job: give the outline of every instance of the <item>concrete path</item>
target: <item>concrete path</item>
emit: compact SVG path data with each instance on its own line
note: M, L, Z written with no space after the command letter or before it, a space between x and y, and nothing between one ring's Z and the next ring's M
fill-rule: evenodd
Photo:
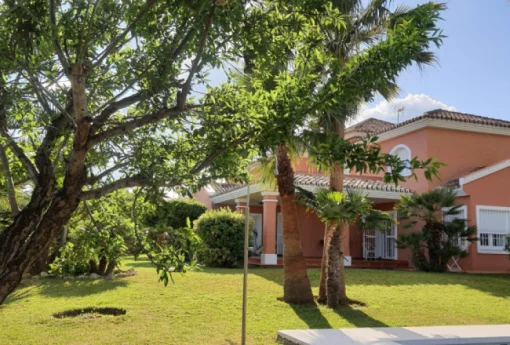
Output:
M365 328L331 329L291 330L286 330L278 331L278 338L280 342L286 345L396 345L465 345L469 344L478 345L490 344L491 345L510 345L510 325L487 325L483 326L448 326L426 327L384 328Z

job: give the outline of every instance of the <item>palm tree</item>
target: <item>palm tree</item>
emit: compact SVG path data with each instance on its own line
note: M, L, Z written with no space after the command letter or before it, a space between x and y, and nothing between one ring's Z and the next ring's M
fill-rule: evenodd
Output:
M284 267L284 301L289 303L310 304L314 301L310 283L306 268L306 264L303 252L302 243L299 235L297 210L295 202L294 172L288 152L287 146L283 143L278 146L276 153L277 161L277 168L276 177L280 199L281 212L283 217Z
M345 305L349 303L346 290L344 271L344 262L341 252L335 249L342 247L342 228L346 225L351 225L358 222L361 229L380 229L388 228L391 224L393 220L389 214L373 209L372 203L365 195L358 191L352 190L348 190L343 193L321 189L315 194L298 187L299 191L297 198L297 202L316 213L319 219L328 226L330 233L330 243L327 254L328 255L327 278L327 305L331 308L335 308L340 304Z
M280 204L283 224L284 264L283 268L284 272L284 294L283 299L285 302L297 304L312 304L314 300L308 275L306 269L306 264L305 260L297 222L298 216L295 201L294 170L292 164L302 151L298 137L294 140L283 142L276 148L275 152L261 158L256 164L253 169L255 177L259 182L272 186L276 184L280 197Z
M330 53L338 59L340 69L344 68L345 64L353 57L362 52L363 47L376 43L386 30L391 27L395 18L410 12L407 8L400 6L392 13L387 7L392 0L371 0L365 7L362 0L336 0L332 1L334 8L349 16L349 20L346 20L347 26L328 31L328 39L325 43ZM318 120L319 126L328 133L344 137L345 125L346 121L355 117L361 104L341 104L337 107L324 112ZM327 252L334 251L342 252L342 247L331 248L330 237L333 231L326 226L319 289L318 303L325 303L327 299L326 286L326 270L328 258ZM329 191L343 192L344 165L331 163L329 167ZM392 80L388 80L385 85L377 90L387 101L397 95L398 87ZM436 59L431 52L422 52L413 59L420 65L433 63ZM349 230L340 225L342 233Z
M411 247L412 260L416 268L420 270L442 272L447 271L447 265L452 256L462 257L468 255L466 251L458 245L458 238L468 239L476 233L476 226L467 226L467 219L458 218L462 204L457 204L457 197L454 189L438 188L430 191L409 196L402 196L397 208L399 218L405 221L405 227L412 228L420 222L424 224L421 232L401 235L398 241L398 246L402 248ZM449 221L447 216L454 216Z

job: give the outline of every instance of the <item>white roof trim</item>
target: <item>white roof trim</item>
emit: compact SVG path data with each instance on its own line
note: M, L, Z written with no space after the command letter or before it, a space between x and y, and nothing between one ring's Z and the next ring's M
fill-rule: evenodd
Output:
M400 200L401 195L410 195L413 193L400 192L386 191L366 189L360 189L356 188L356 190L359 190L364 193L370 198L379 199ZM245 186L229 192L215 196L211 198L212 203L216 204L221 203L245 197L247 193L247 187ZM250 194L262 192L267 191L267 186L260 184L254 184L250 186ZM308 191L314 192L320 188L324 188L323 186L307 185L300 185L296 185Z
M479 179L504 169L510 167L510 159L503 161L496 164L476 171L467 175L462 178L459 179L459 183L461 186L463 185Z
M248 189L246 185L242 187L238 188L228 192L212 197L211 200L214 204L221 203L241 198L243 198L247 195ZM251 184L250 187L250 194L261 192L268 189L262 184Z
M398 192L388 191L374 190L368 189L352 188L360 191L365 194L370 198L378 199L399 200L402 195L410 195L413 193ZM321 186L309 185L297 185L300 187L311 192L316 192L316 189L325 188Z
M510 136L510 128L464 122L457 121L453 120L424 118L420 120L392 129L376 134L379 142L391 139L408 133L428 127L440 128L453 130L486 133L499 135Z

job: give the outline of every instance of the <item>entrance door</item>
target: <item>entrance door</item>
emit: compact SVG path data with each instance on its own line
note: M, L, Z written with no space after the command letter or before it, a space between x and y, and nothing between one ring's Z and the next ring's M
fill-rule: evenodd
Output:
M397 260L397 255L396 241L397 239L397 225L395 221L389 229L367 230L363 233L363 255L365 259L386 259ZM396 222L397 213L395 211L388 212Z
M283 214L279 213L277 215L277 254L279 255L283 255L283 232L282 215Z
M254 252L255 252L262 247L262 215L260 214L250 214L250 217L253 219L254 223L253 235L252 244Z

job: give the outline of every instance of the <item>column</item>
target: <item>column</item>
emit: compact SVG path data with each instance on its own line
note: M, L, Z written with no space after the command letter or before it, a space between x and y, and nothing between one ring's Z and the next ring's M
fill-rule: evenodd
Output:
M342 240L342 249L344 257L344 265L347 266L352 266L352 258L350 252L350 245L351 247L350 239L350 235L351 227L349 224L345 224L343 229Z
M246 199L245 198L241 198L239 199L235 199L236 207L236 212L241 214L245 214L246 210L245 209L247 205Z
M275 192L263 192L261 193L263 200L263 234L262 238L263 242L263 252L261 255L261 264L266 265L276 265L277 263L276 245L277 223L276 225L278 197L279 193Z

